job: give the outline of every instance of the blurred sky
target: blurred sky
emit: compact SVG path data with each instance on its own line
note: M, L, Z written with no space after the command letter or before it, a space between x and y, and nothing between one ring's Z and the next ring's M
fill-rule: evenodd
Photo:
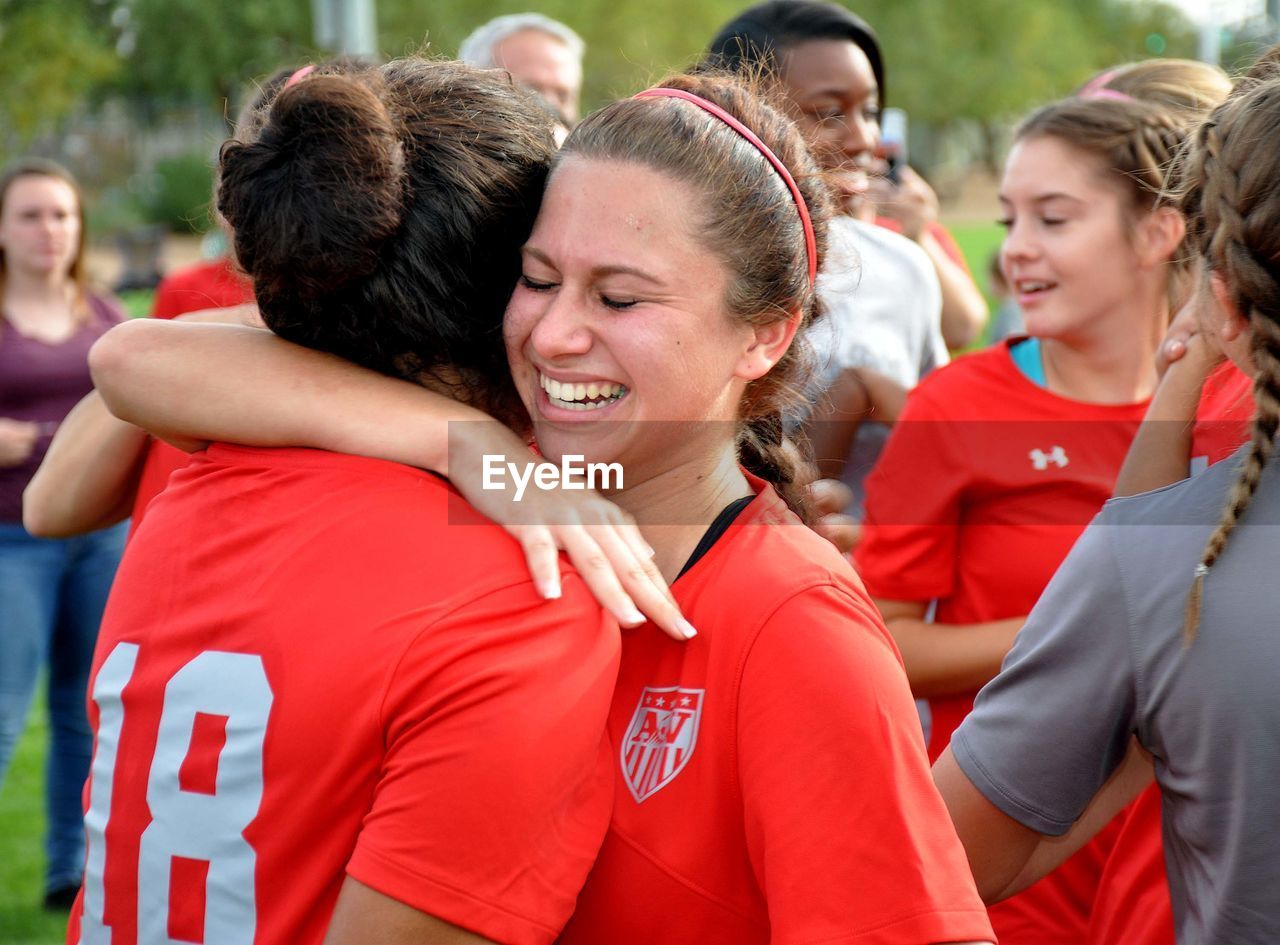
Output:
M1174 5L1185 11L1189 17L1197 23L1203 23L1215 14L1219 23L1231 23L1263 13L1265 9L1265 0L1168 0Z

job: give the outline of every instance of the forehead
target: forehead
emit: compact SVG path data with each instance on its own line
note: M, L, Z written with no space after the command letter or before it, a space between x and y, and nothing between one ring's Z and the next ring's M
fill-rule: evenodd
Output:
M46 205L52 204L65 208L75 208L77 204L76 193L69 183L58 178L43 174L23 174L12 180L2 196L5 208L23 206Z
M792 97L801 98L826 94L854 101L859 101L876 95L877 89L874 72L866 55L856 44L848 40L820 39L802 42L785 50L781 62L780 76Z
M693 220L700 217L701 195L687 183L671 175L634 162L599 159L568 153L560 160L549 181L535 232L547 226L598 229L599 242L613 244L622 239L656 240L655 246L669 245L672 240L693 240Z
M494 47L495 64L518 76L522 69L577 69L577 61L569 47L557 37L538 29L526 29L504 39Z
M1008 154L1000 190L1001 198L1006 200L1037 199L1048 193L1059 193L1085 200L1124 196L1125 191L1101 157L1053 135L1036 135L1016 141Z

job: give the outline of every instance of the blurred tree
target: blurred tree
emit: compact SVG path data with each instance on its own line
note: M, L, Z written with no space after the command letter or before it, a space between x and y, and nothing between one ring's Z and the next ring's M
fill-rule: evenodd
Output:
M229 0L223 3L206 0L126 0L117 8L118 46L124 64L116 87L143 108L169 103L205 103L219 107L228 99L235 101L245 81L272 71L282 65L314 58L310 6L305 0Z
M0 156L17 153L39 134L53 127L70 114L90 91L112 77L119 68L101 5L85 0L0 0L0 87L6 90L0 101Z

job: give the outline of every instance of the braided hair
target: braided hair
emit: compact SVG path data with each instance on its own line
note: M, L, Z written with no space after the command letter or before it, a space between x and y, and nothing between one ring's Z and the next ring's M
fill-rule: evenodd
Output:
M1248 452L1219 521L1203 549L1189 595L1185 625L1186 643L1193 643L1198 630L1206 577L1225 552L1229 537L1250 506L1265 467L1274 452L1280 420L1280 187L1280 70L1273 69L1274 54L1212 114L1190 142L1181 160L1181 207L1188 220L1189 238L1204 260L1207 272L1216 274L1227 284L1234 305L1251 327L1251 354L1255 367L1253 391L1255 410Z

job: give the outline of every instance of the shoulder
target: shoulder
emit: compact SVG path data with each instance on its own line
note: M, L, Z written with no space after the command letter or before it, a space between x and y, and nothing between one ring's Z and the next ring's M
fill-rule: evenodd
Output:
M760 636L779 637L782 645L807 649L811 642L833 631L838 637L855 627L879 642L892 645L866 589L846 557L801 522L772 492L761 494L743 521L732 531L724 559L733 565L715 574L717 597L731 603L737 615L751 615L746 622L748 646L754 648Z
M973 397L988 396L1007 396L1008 391L1020 382L1016 367L1012 362L1005 342L978 351L965 354L929 373L909 395L909 403L914 403L918 411L924 404L945 414L964 412L982 416L989 405L986 401L973 402Z
M119 300L112 295L90 291L86 295L86 300L93 317L108 324L113 324L127 320L127 314Z
M899 233L881 226L845 217L838 221L847 227L850 237L862 252L880 261L910 269L919 274L932 273L933 269L927 254L915 243Z
M1183 524L1215 525L1220 517L1228 494L1239 474L1249 445L1245 444L1227 459L1213 465L1200 474L1149 492L1109 499L1105 504L1098 520L1102 525L1131 526Z

